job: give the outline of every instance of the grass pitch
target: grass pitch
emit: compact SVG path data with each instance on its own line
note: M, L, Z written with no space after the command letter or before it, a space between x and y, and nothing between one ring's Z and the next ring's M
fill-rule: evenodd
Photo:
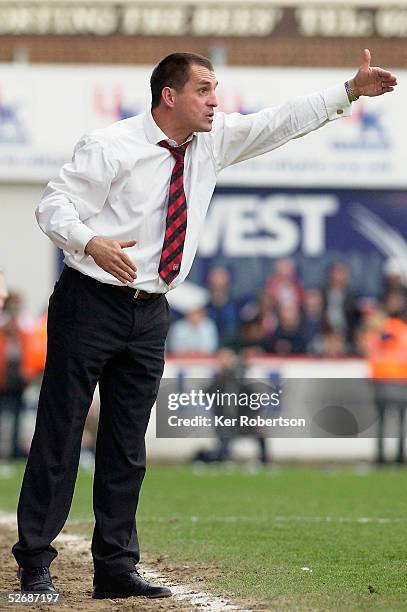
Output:
M252 473L243 468L229 469L214 468L197 471L186 467L150 466L143 486L139 509L138 529L143 550L155 555L165 555L170 565L198 567L205 585L215 593L234 597L252 607L270 610L381 610L386 611L407 610L407 471L400 469L369 470L292 468L270 469ZM92 474L80 471L70 520L89 522L89 534L92 526L91 493ZM15 508L22 472L22 464L0 469L0 508L7 511Z

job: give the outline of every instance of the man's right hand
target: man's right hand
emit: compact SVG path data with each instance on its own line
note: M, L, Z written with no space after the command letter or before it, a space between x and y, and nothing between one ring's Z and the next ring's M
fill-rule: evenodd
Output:
M99 236L94 236L87 244L85 248L85 253L91 256L99 267L111 274L120 281L125 284L134 281L137 276L136 271L136 267L123 249L133 247L137 241L118 241L105 239Z

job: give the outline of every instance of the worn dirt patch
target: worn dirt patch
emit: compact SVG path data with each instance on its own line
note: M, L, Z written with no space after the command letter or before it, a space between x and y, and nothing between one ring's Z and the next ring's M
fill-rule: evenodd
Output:
M58 543L59 555L52 565L51 571L54 583L62 598L61 602L57 606L46 604L35 604L17 607L21 609L33 609L47 611L64 608L74 612L87 610L117 612L126 612L131 610L163 612L167 611L188 612L217 609L222 611L221 607L200 603L196 606L190 599L185 601L173 598L150 600L145 598L137 597L121 600L95 600L91 599L93 572L93 565L89 552L64 541ZM206 591L203 579L200 575L200 568L204 577L208 572L208 567L184 566L176 567L172 566L164 555L158 558L143 554L143 560L146 565L160 576L164 575L170 583L194 585L190 591L192 597L200 591ZM0 575L1 593L18 592L19 584L16 574L17 567L10 550L17 538L16 527L2 524L0 528L0 548L1 552ZM225 605L224 609L247 610L243 605ZM0 610L10 610L18 608L0 601ZM211 568L210 573L215 575L221 569ZM75 532L83 531L75 526ZM69 533L70 530L64 529L63 534Z

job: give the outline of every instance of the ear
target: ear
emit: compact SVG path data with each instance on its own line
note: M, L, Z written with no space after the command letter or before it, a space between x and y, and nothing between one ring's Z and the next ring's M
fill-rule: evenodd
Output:
M175 101L175 90L172 88L167 86L162 89L161 97L162 95L162 100L167 107L172 108L174 107Z

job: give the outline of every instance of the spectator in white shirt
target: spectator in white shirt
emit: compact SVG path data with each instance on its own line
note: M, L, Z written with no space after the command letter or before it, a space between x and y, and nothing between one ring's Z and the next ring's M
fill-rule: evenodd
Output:
M177 321L172 325L168 336L167 347L169 352L175 354L212 354L217 351L219 344L218 332L215 323L207 316L204 308L198 307L188 312L184 318Z

